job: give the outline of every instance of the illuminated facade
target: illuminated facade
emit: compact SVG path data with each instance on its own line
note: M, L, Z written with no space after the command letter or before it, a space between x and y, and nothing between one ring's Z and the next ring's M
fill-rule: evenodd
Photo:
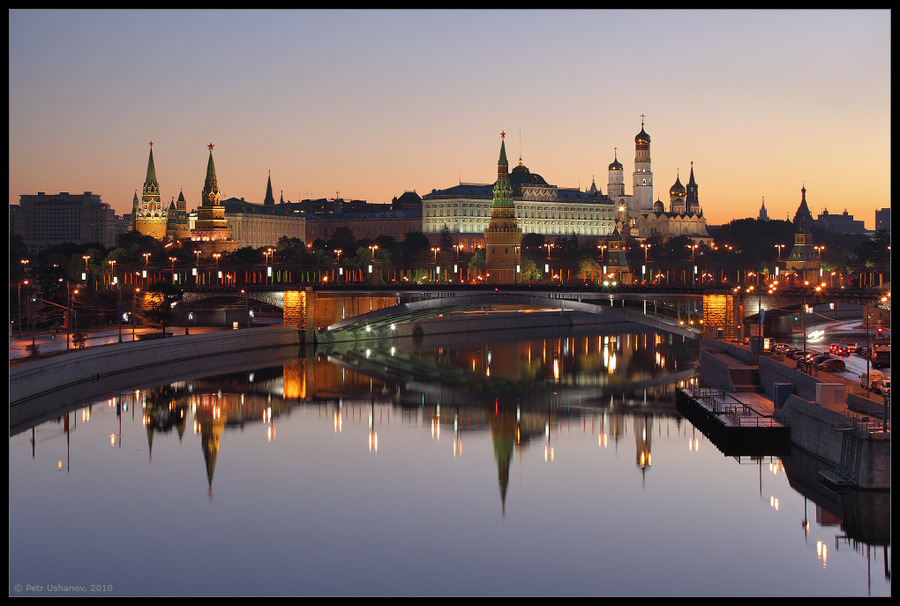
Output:
M136 191L132 205L132 229L144 235L151 236L161 240L165 239L168 222L168 209L161 204L159 184L157 180L151 141L147 170L141 196L139 200Z

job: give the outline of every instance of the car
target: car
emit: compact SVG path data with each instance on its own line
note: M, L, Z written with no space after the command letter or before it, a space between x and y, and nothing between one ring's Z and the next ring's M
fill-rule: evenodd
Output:
M826 360L825 360L817 365L817 369L820 370L830 372L834 372L846 370L846 366L844 361L839 358L831 358Z
M859 374L860 387L866 388L868 379L868 389L871 391L876 391L879 387L884 379L883 372L871 370L867 373Z
M839 351L842 346L841 345L836 343L833 343L829 345L829 352L832 353Z
M820 354L813 357L808 361L815 365L818 365L830 359L839 359L837 358L833 358L831 354L826 353L824 354Z

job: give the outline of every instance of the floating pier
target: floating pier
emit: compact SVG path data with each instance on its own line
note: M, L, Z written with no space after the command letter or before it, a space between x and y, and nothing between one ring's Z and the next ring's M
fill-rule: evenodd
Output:
M774 403L764 395L751 392L729 393L722 389L710 387L689 387L676 389L676 409L712 441L715 446L727 456L784 456L791 453L790 428L782 424L774 418Z

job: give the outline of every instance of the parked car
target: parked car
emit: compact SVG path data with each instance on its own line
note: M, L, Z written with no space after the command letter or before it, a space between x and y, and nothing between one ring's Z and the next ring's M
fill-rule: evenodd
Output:
M833 372L842 371L846 369L845 363L842 359L838 358L831 358L825 360L817 365L818 370Z
M831 354L825 353L814 356L809 360L812 364L817 365L821 364L826 361L832 359L838 360L838 358L833 358Z

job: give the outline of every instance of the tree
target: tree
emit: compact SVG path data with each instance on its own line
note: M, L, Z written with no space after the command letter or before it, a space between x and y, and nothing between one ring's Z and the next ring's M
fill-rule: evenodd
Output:
M168 280L164 280L151 285L147 290L146 304L143 308L142 317L143 321L151 326L160 327L164 334L167 326L174 317L174 308L177 303L181 302L183 294L181 289Z

